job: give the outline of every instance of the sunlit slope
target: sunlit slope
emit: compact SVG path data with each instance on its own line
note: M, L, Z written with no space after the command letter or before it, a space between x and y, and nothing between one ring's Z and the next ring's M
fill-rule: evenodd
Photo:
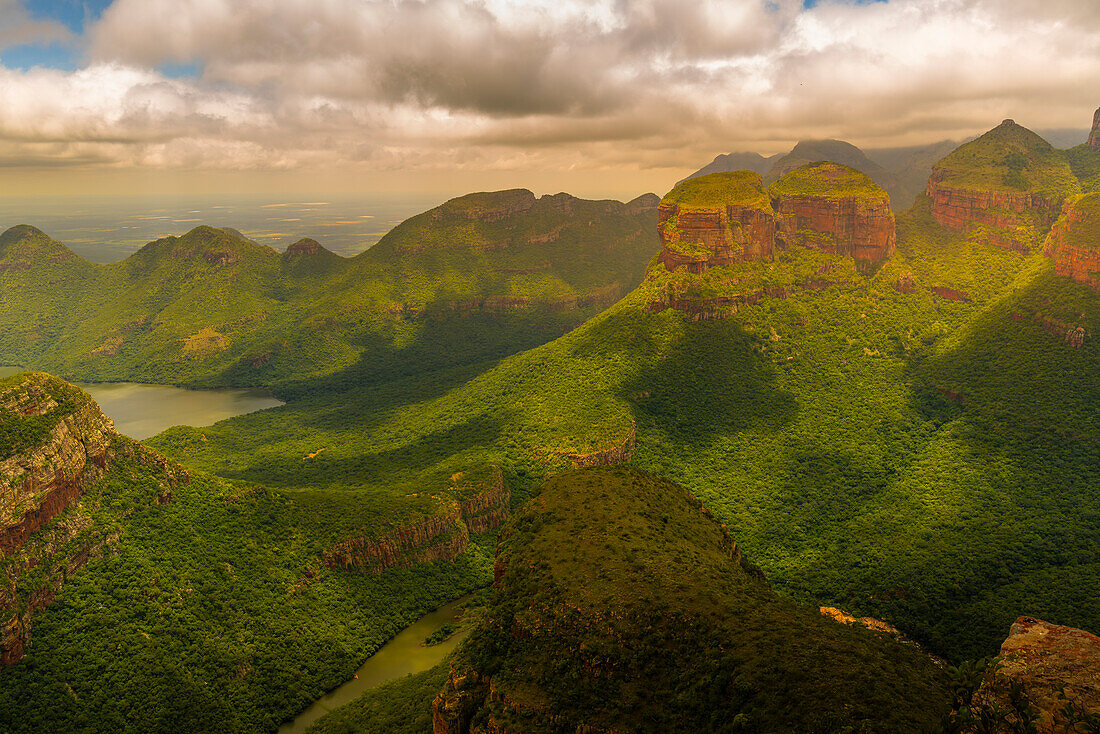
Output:
M567 465L577 455L616 456L637 435L634 463L680 482L706 501L784 593L889 618L950 657L990 652L1009 621L1027 610L1086 628L1100 623L1100 611L1068 591L1096 582L1093 568L1064 564L1085 542L1098 543L1094 492L1099 459L1084 446L1098 437L1092 424L1054 417L1011 426L1020 439L1008 445L985 426L990 412L1026 415L1038 395L1057 395L1067 371L1073 375L1079 411L1097 396L1097 351L1091 338L1078 350L1034 320L1012 321L1008 294L1032 292L1050 313L1097 312L1096 298L1053 275L1041 254L1028 257L936 226L925 199L899 220L898 253L872 276L862 275L851 259L797 247L778 252L774 262L749 262L694 275L653 265L644 284L615 306L552 343L512 357L482 374L462 373L313 397L274 411L238 418L205 431L174 429L155 443L183 460L224 474L363 505L355 496L437 478L483 460L501 464L518 485ZM970 399L950 398L962 385L946 367L952 350L976 348L975 329L998 317L1026 355L1017 361L1009 350L1001 358L1016 365ZM730 317L711 322L709 311L666 307L669 287L703 302L720 294L738 297L740 305ZM1028 599L1000 595L1005 584L1060 572L1069 586L1036 587ZM1051 445L1047 467L1065 461L1062 472L1032 473ZM1009 383L1026 389L992 391Z
M132 380L202 384L278 385L301 379L345 373L334 379L354 382L493 359L546 341L610 304L640 281L646 262L657 249L653 227L655 196L628 203L586 201L562 194L538 199L522 190L522 207L507 206L510 191L474 195L485 207L471 211L465 196L411 220L364 254L345 261L309 239L281 254L252 242L233 230L199 227L184 235L155 241L122 262L104 266L90 264L33 228L14 228L5 233L0 254L0 322L11 325L0 342L0 359L88 380Z

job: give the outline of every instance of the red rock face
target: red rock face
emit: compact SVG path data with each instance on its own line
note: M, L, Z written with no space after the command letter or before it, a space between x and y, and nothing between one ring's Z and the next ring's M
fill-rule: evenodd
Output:
M1028 617L1021 617L1013 624L1000 652L1000 665L995 674L982 685L977 697L985 704L996 703L1004 707L1012 684L1020 685L1031 704L1039 712L1039 732L1060 734L1087 729L1074 729L1065 716L1064 708L1067 701L1072 701L1076 708L1088 714L1100 715L1100 637L1078 629L1056 625Z
M832 198L803 195L773 197L773 205L776 209L778 226L777 239L785 243L811 247L873 263L881 262L894 254L896 241L895 219L890 209L888 196L884 194L879 198L855 197Z
M491 481L485 491L454 505L451 511L429 517L374 539L354 538L338 544L324 552L323 561L331 569L361 569L377 574L394 567L410 568L423 563L457 558L468 546L470 533L483 533L500 526L507 517L511 498L510 491L504 486L502 471L496 467Z
M686 209L675 203L663 202L658 206L658 233L663 248L660 259L670 271L684 266L689 272L700 273L709 267L730 265L738 261L771 259L773 255L776 229L774 215L765 209L734 204L723 207ZM675 243L699 243L707 252L687 253L674 247ZM675 228L665 226L669 219L676 217Z
M995 231L989 233L989 239L993 244L1010 249L1020 249L1018 237L1011 237L1010 233L1017 232L1025 235L1036 222L1043 227L1049 226L1058 214L1060 202L1032 192L999 192L972 190L945 185L941 181L941 173L934 169L926 190L932 201L932 217L940 226L956 231L964 231L975 223L1005 231L1000 235Z
M1097 109L1094 115L1092 129L1088 141L1088 146L1094 150L1100 150L1100 109Z
M1077 205L1077 200L1073 199L1066 202L1061 216L1052 228L1044 247L1044 254L1053 259L1056 272L1060 275L1071 278L1100 293L1100 219L1082 207ZM1093 238L1096 248L1082 247L1073 243L1089 237Z

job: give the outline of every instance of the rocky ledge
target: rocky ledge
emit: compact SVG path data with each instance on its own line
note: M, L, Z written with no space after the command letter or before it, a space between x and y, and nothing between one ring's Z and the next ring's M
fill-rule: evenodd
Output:
M747 170L712 174L688 180L679 184L662 199L658 207L658 234L662 248L660 259L670 271L682 268L699 274L710 267L727 265L746 260L772 259L774 249L775 233L775 215L759 174Z
M453 476L448 492L454 499L447 501L437 513L373 538L356 537L337 544L324 552L323 561L330 569L362 569L377 575L392 567L410 568L423 563L456 559L468 546L470 533L480 534L500 526L508 515L512 495L503 482L503 475L500 467L491 467L487 476L471 479L460 473Z
M1044 245L1044 254L1053 259L1056 272L1100 292L1100 193L1090 193L1067 200Z
M1010 712L1001 726L990 731L1037 731L1046 734L1066 734L1096 730L1087 726L1090 717L1094 726L1100 722L1100 637L1079 629L1052 624L1029 617L1020 617L1011 627L1008 637L1001 646L998 665L986 678L976 696L975 704L986 710ZM1018 708L1030 708L1036 729L1027 729L1014 711ZM1027 706L1021 706L1019 702L1025 699Z
M1092 126L1089 138L1088 139L1088 145L1091 149L1100 151L1100 109L1097 109L1094 114Z
M854 258L859 261L876 265L894 254L896 240L895 221L888 194L863 173L841 164L824 162L805 165L783 176L769 189L777 218L777 241L787 245L795 244Z

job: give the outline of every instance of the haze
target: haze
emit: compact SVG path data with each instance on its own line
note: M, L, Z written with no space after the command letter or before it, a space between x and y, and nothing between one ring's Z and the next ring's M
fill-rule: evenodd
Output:
M0 1L0 184L8 195L259 192L438 192L440 197L470 190L519 186L591 196L629 197L648 190L661 191L717 154L735 150L784 151L798 139L833 137L871 148L966 138L1009 116L1036 130L1089 119L1100 82L1100 6L1071 0L897 0L867 3L742 0L463 1L259 0Z

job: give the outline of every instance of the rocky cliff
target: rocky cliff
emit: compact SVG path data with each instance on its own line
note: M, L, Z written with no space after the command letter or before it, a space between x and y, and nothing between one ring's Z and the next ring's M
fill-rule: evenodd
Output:
M470 479L460 473L453 476L447 495L452 498L443 502L438 512L421 520L403 526L377 537L356 537L333 546L324 552L323 561L329 568L358 569L377 574L394 567L408 568L424 563L457 558L468 546L470 533L483 533L500 526L508 515L512 495L504 484L500 467L491 467L486 476Z
M450 674L432 705L434 734L510 734L702 731L848 731L889 732L930 730L949 706L945 675L922 653L880 634L836 624L810 608L800 608L772 592L763 576L743 558L740 547L697 499L671 483L625 467L573 470L548 480L500 534L493 597L481 621L451 660Z
M1100 292L1100 193L1090 193L1082 196L1072 197L1066 201L1060 217L1053 226L1044 246L1044 253L1054 261L1056 272Z
M1094 150L1100 151L1100 107L1094 112L1094 115L1091 132L1087 143L1088 147Z
M723 266L746 260L770 259L773 255L775 235L775 215L759 174L747 170L712 174L687 180L678 185L663 198L658 207L658 234L662 248L660 259L669 270L683 269L699 274L710 267Z
M820 249L835 254L854 257L857 261L876 264L891 256L895 249L896 237L894 216L890 209L889 196L867 175L844 165L826 162L804 165L786 174L769 189L777 222L776 240L786 245L796 245Z
M189 479L187 472L153 452L120 436L92 399L73 386L43 373L27 373L0 381L0 570L0 666L18 661L29 643L33 614L52 601L65 579L113 541L103 533L81 500L88 490L106 476L118 455L140 461L160 483L159 493L149 501L164 503L171 500L173 488ZM20 580L33 570L40 581L22 590Z
M1008 637L1002 645L997 666L986 678L975 697L974 706L986 711L1003 712L995 726L982 730L1000 732L1037 731L1043 734L1069 734L1092 731L1100 724L1100 637L1081 630L1049 623L1029 617L1020 617L1011 627ZM1020 721L1021 715L1034 719L1035 729L1029 729Z
M1063 156L1040 136L1006 119L1002 124L974 141L961 146L934 166L925 191L930 198L933 219L941 226L957 231L965 231L976 226L980 227L979 236L995 245L1024 252L1030 251L1055 219L1066 196L1080 191L1079 185Z

